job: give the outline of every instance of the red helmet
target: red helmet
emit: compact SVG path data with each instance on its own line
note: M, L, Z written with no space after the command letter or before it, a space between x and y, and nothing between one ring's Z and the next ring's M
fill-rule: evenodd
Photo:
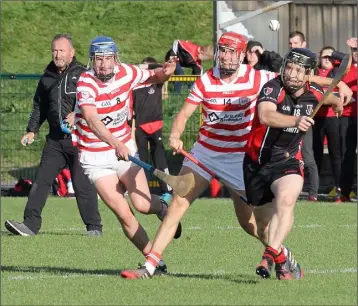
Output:
M248 40L246 36L233 32L225 32L227 33L223 33L219 39L218 44L220 46L226 46L226 47L234 49L238 51L238 53L245 52L247 47Z

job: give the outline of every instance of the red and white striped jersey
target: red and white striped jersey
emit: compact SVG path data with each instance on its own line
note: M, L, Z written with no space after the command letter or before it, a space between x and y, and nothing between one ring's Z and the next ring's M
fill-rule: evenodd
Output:
M131 130L127 122L129 110L129 105L128 100L130 91L138 84L147 81L150 77L154 75L154 71L143 69L127 64L119 64L114 67L114 76L109 82L102 82L95 77L93 69L82 73L78 82L76 92L77 100L75 110L75 129L72 133L72 140L74 145L78 146L80 150L96 152L107 151L113 149L109 145L101 140L91 131L82 115L81 110L81 106L92 106L97 108L98 117L112 134L122 142L126 142L131 139Z
M263 85L269 80L274 78L277 74L272 72L255 70L247 65L241 64L238 73L237 78L230 83L226 83L220 79L220 74L218 68L211 69L201 76L195 83L185 103L202 104L202 116L203 122L200 128L198 142L205 147L213 151L222 152L243 152L251 130L257 98Z

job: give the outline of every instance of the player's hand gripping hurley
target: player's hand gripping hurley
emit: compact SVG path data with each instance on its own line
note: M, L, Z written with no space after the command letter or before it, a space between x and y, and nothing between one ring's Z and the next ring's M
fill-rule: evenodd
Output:
M321 107L328 98L329 96L340 81L350 68L352 60L352 55L350 50L350 53L344 56L334 78L316 107L310 116L312 120L316 114ZM297 133L289 145L285 154L285 158L289 158L292 147L298 141L301 136L301 133Z

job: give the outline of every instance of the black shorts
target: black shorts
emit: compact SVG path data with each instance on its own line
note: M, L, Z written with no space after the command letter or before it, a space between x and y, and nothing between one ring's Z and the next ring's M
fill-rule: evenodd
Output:
M297 174L303 176L303 162L295 158L291 158L282 162L268 163L261 165L254 161L246 154L244 159L243 166L245 189L248 203L254 206L260 206L273 201L274 196L271 190L272 183L281 177L292 174Z

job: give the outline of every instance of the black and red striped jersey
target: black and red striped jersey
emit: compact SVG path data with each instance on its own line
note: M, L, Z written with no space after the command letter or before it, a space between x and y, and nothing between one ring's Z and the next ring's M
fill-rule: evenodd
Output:
M323 94L322 88L317 84L313 83L307 84L305 92L301 96L297 97L286 91L283 87L283 83L279 75L265 84L262 89L258 98L256 108L253 124L246 149L246 152L252 160L261 164L278 162L285 159L285 153L290 146L290 156L295 156L301 159L300 145L301 139L297 140L297 143L291 144L292 140L299 131L297 127L283 128L275 128L269 127L260 123L258 115L258 105L262 102L271 102L277 105L277 112L288 115L298 116L309 116L317 105Z

